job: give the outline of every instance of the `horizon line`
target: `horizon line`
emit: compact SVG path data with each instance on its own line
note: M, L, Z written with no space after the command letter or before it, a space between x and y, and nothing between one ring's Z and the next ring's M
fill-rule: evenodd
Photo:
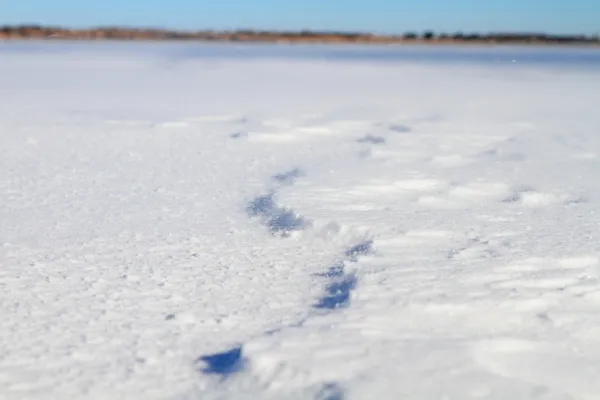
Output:
M435 36L444 35L467 35L490 36L497 35L542 36L552 38L568 37L599 38L600 33L552 33L541 31L507 30L480 31L470 30L439 31L429 28L417 30L411 29L396 33L381 33L365 30L314 29L310 28L294 29L270 29L246 27L240 27L231 29L213 28L170 28L162 26L115 24L88 25L80 27L56 24L48 24L33 22L25 22L21 23L0 23L0 29L54 29L74 32L107 29L113 29L137 31L143 30L173 33L222 33L226 34L237 33L270 34L295 34L306 33L326 35L353 35L370 36L384 38L392 38L404 36L411 34L431 34Z

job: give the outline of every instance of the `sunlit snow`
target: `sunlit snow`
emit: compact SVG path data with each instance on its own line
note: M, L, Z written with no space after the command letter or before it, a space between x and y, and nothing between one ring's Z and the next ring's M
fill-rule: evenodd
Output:
M600 52L594 49L361 47L22 43L0 43L0 398L5 399L497 399L597 399L600 393Z

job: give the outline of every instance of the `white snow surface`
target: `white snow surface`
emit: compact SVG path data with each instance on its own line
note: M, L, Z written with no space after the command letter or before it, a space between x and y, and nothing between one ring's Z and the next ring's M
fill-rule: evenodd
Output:
M600 380L600 68L567 68L541 64L442 63L266 57L193 57L177 59L153 48L76 46L72 48L47 45L0 53L0 399L17 399L453 399L599 399ZM237 372L214 374L203 357L240 347ZM337 284L346 301L333 301L337 307L316 307Z

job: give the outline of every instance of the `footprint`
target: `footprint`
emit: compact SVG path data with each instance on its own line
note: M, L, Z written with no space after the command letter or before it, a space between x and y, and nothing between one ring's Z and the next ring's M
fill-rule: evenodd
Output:
M262 222L269 230L272 234L284 237L288 237L294 232L301 231L305 229L310 225L309 221L292 211L279 206L274 202L274 193L258 196L250 201L246 207L248 216L261 218Z
M358 281L357 276L353 273L345 271L348 263L357 263L360 257L372 253L373 249L373 240L367 240L351 247L345 251L345 260L337 263L330 267L328 271L319 275L331 279L326 288L326 292L313 307L319 309L337 309L349 306L352 291L356 288Z
M383 144L386 142L385 138L368 134L363 137L356 140L359 143Z
M229 136L233 139L238 139L249 136L247 132L235 132L237 133L233 133Z
M336 383L325 383L315 397L315 400L344 400L345 396L343 387Z
M274 175L273 178L276 181L282 184L291 185L295 183L297 179L303 176L304 176L304 172L300 169L299 168L295 168L288 171L278 174Z
M206 374L216 374L224 377L241 371L245 366L246 362L242 354L242 347L240 346L223 352L201 356L196 361L197 364L203 364L202 372Z
M407 133L412 131L412 129L408 126L400 124L392 124L388 126L388 129L393 132L400 133Z

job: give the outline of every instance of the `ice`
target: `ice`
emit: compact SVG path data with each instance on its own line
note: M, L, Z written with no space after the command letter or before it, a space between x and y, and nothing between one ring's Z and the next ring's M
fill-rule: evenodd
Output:
M244 398L279 399L596 399L600 390L598 377L600 361L600 162L600 58L595 50L377 47L313 47L122 44L1 43L0 51L0 262L0 399L203 399Z

